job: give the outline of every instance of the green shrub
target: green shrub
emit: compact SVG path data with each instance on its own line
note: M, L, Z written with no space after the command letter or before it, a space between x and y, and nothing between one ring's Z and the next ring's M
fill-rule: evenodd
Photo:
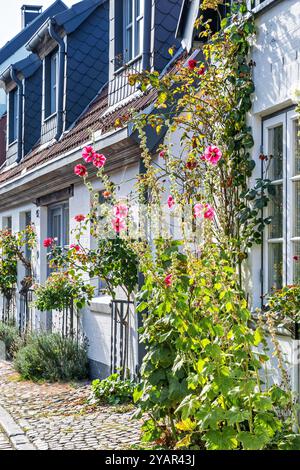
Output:
M85 345L78 344L71 339L63 338L58 334L43 334L34 336L28 339L27 345L18 352L15 358L14 363L16 369L21 375L25 379L36 381L43 380L52 382L61 381L81 380L88 376L88 359Z
M6 359L11 360L15 355L20 348L22 346L23 342L18 333L18 329L14 326L12 325L8 325L2 322L0 322L0 341L1 341L5 344L6 354Z
M133 393L135 388L135 384L131 379L122 380L119 374L113 374L102 381L98 379L92 382L92 387L93 395L97 401L101 404L117 405L131 402L133 398Z

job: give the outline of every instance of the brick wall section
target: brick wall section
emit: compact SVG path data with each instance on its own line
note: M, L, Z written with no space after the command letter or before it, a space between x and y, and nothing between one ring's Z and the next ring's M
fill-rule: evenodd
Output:
M6 114L0 118L0 165L1 165L5 162L6 158L6 130L7 120L7 116Z

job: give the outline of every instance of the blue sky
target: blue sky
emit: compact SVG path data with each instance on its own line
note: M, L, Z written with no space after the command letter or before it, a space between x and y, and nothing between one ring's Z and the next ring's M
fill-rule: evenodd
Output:
M42 5L44 10L52 4L54 0L5 0L5 7L1 5L0 26L0 48L9 40L20 31L21 27L21 8L23 4L34 5ZM80 0L63 0L66 5L70 6L78 2Z

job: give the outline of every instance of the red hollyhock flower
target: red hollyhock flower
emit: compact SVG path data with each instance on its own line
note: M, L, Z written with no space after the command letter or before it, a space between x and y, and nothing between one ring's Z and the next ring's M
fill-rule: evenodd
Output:
M162 150L161 152L160 150L159 157L164 158L165 158L165 157L167 153L167 151L166 150Z
M78 176L82 177L86 177L88 174L87 169L84 165L80 164L79 164L77 165L76 165L74 169L74 173Z
M190 70L194 70L197 65L197 61L193 59L190 59L188 62L188 67Z
M50 238L45 239L43 243L43 246L46 248L48 248L52 246L54 242L54 239L49 237Z
M95 153L96 153L92 146L88 146L84 148L82 154L83 159L88 163L91 163L93 160Z
M107 159L106 158L103 154L98 154L96 153L93 158L93 165L98 168L102 168L105 164Z
M81 214L77 215L74 217L74 218L76 222L80 222L79 223L84 221L85 220L85 216Z
M113 229L116 233L120 233L121 231L126 230L127 227L124 220L119 218L116 218L112 220L112 225Z
M202 66L199 68L198 75L202 76L203 74L204 76L204 74L206 70L204 66Z
M77 252L81 251L80 250L80 246L75 244L71 244L73 245L70 245L70 249L73 249Z
M300 257L295 255L293 258L294 261L299 261L300 258L298 258Z
M172 274L168 274L170 275L167 275L164 281L164 282L166 286L167 287L171 287L172 285Z

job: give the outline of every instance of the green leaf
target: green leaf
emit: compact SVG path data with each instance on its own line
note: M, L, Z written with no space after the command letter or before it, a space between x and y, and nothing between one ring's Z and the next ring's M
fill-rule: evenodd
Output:
M205 434L204 439L207 443L208 450L232 450L238 448L238 442L236 432L233 428L229 427L219 431L213 430L209 431Z
M266 435L257 435L246 431L242 431L237 435L237 439L241 442L244 450L260 450L264 448L269 439Z

